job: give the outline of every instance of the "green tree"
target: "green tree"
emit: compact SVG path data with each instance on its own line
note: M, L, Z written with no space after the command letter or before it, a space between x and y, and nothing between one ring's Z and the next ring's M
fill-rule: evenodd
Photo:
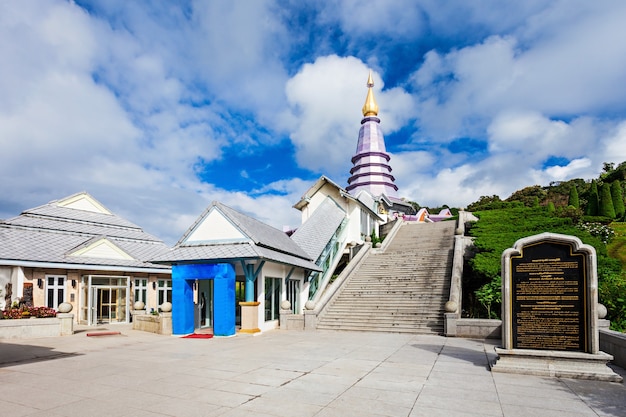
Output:
M555 206L553 202L549 202L547 208L548 208L548 212L551 214L555 213Z
M621 182L616 180L611 183L611 195L615 213L617 219L621 219L624 215L625 209L623 195L622 191Z
M579 208L580 204L579 201L579 197L578 193L577 188L574 184L570 189L569 197L568 202L568 206L572 206L575 208Z
M590 190L586 209L585 214L591 216L597 216L599 213L599 201L597 185L593 179Z
M604 183L601 187L600 192L600 199L599 203L600 203L599 215L602 216L613 219L616 217L615 208L614 210L613 201L611 195L611 187L608 183Z

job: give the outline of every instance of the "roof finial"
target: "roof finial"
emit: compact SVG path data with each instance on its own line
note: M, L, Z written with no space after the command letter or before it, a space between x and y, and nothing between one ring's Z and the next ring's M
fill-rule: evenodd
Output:
M369 76L367 82L368 91L364 106L363 105L362 112L364 117L371 116L377 116L378 112L378 106L375 100L372 89L374 85L374 83L371 70L370 69Z

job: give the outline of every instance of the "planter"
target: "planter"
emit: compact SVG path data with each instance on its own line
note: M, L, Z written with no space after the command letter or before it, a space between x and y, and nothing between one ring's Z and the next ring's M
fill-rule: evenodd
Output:
M45 337L60 336L61 332L60 330L61 322L59 318L53 317L55 318L40 318L18 319L10 319L0 320L0 339L11 339L34 338Z

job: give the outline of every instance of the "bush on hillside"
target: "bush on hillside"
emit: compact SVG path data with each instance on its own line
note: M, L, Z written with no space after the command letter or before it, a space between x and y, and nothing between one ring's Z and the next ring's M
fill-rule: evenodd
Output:
M546 208L518 208L474 212L481 219L470 227L469 234L475 238L474 243L475 254L468 264L469 269L464 277L464 310L467 317L493 317L500 314L501 298L500 289L501 257L504 250L513 246L518 239L544 232L551 232L577 236L585 243L595 247L597 256L599 282L607 282L604 286L620 288L619 280L615 278L605 280L606 276L621 270L621 265L608 256L605 242L611 233L610 229L604 225L575 225L570 218L551 215ZM620 310L614 306L626 306L622 298L617 296L618 291L608 290L606 294L601 294L602 300L613 307L609 310L609 319L619 321Z

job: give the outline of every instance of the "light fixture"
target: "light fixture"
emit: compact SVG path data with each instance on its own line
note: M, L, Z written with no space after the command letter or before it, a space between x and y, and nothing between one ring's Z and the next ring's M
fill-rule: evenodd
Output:
M37 278L37 284L40 289L44 288L43 287L43 281L40 277L38 280Z
M71 281L72 288L76 288L76 281L77 280L73 279Z
M152 283L153 290L156 290L156 283L154 280Z

